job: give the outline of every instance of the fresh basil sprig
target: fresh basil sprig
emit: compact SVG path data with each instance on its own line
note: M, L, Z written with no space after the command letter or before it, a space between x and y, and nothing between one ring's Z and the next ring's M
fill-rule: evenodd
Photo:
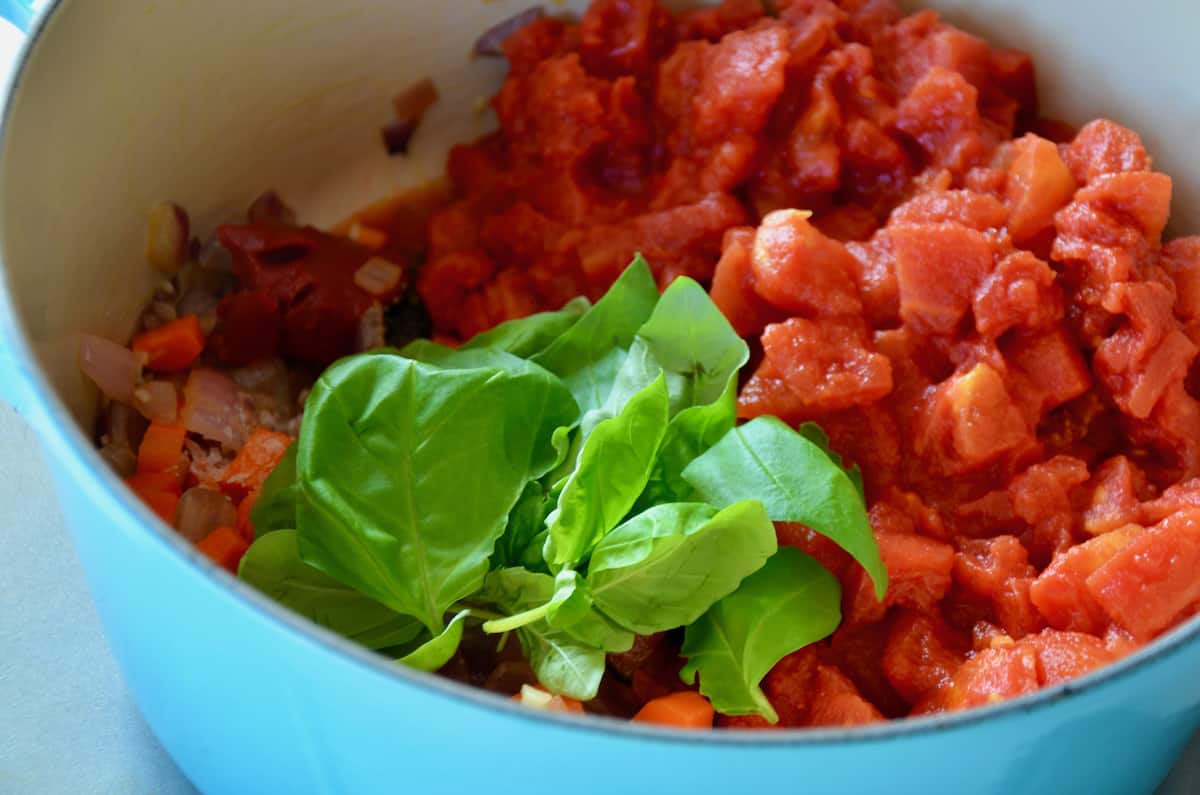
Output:
M452 659L467 621L481 621L483 632L516 635L543 687L584 701L596 696L608 653L628 651L635 636L685 627L685 675L724 712L776 718L758 683L781 657L831 633L840 619L840 588L834 577L798 550L777 549L773 521L799 521L839 543L868 570L881 597L887 578L866 515L858 469L846 470L816 425L794 430L777 420L761 419L736 428L736 379L750 352L698 283L680 277L659 297L648 266L639 256L595 306L579 299L561 310L505 323L455 349L420 340L403 349L352 356L327 369L310 394L298 441L266 483L252 515L259 536L242 565L241 577L320 624L398 657L401 664L432 671Z

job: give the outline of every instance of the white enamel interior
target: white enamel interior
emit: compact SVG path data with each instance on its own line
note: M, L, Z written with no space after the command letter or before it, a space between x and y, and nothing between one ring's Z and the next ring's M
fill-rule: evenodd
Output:
M17 315L50 383L79 420L89 422L95 397L75 366L76 335L84 331L124 339L156 280L141 254L145 213L157 200L172 199L187 208L200 235L238 215L263 188L276 187L311 223L331 223L357 206L440 174L449 145L482 134L494 121L479 108L503 77L503 62L471 60L469 48L480 31L531 3L525 0L63 0L30 54L10 112L0 167L0 244ZM1046 110L1076 123L1105 113L1142 131L1159 167L1176 177L1175 229L1194 228L1200 160L1191 156L1200 122L1200 50L1192 41L1200 7L1184 0L1145 0L1134 7L1118 0L937 0L906 5L939 7L953 21L1000 43L1028 48L1037 58ZM423 76L433 76L443 98L421 125L409 158L386 158L378 127L389 119L389 99L398 89ZM585 1L551 5L579 11Z

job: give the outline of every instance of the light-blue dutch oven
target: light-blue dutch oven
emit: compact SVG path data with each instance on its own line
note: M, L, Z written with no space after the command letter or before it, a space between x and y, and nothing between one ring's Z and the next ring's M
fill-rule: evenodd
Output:
M0 12L30 33L5 100L0 168L0 391L38 431L112 648L144 717L186 775L205 793L696 793L711 792L1132 793L1153 791L1200 723L1200 622L1193 620L1130 658L1075 682L987 709L845 731L686 734L600 720L533 714L495 696L391 665L282 610L202 559L130 496L93 450L89 433L96 399L75 368L76 334L86 331L124 339L155 280L140 257L144 211L167 198L186 206L200 231L233 214L264 188L275 187L316 223L330 222L357 205L440 173L448 145L486 130L480 99L498 87L504 64L470 61L469 46L479 32L523 7L525 0L61 0L32 20L23 2L6 0ZM1173 0L1146 0L1133 9L1119 0L946 0L930 4L1005 44L1019 44L1036 53L1051 110L1074 121L1107 114L1142 129L1160 168L1176 177L1176 227L1191 226L1200 169L1193 138L1200 127L1200 49L1194 46L1196 7ZM436 78L443 98L421 127L410 159L386 159L376 138L392 93L427 74Z

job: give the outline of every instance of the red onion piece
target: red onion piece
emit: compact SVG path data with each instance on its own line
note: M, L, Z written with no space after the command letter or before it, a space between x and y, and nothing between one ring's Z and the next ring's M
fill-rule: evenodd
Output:
M125 347L103 338L84 333L80 338L80 343L78 356L80 368L100 389L106 396L112 400L124 403L131 403L135 386L140 378L143 361L142 357Z
M249 433L250 414L244 397L237 385L227 376L212 369L198 368L191 372L184 388L184 403L181 416L184 426L190 431L215 442L230 450L239 450Z
M380 257L371 257L355 271L353 278L356 285L361 289L374 296L382 295L394 289L399 282L403 274L403 269L398 265Z
M219 527L235 527L237 519L237 512L232 502L226 496L215 490L203 487L194 487L184 492L179 501L176 511L174 525L179 533L193 542L198 541Z
M495 57L500 57L504 55L503 44L516 31L544 17L543 9L538 6L534 6L505 19L485 31L476 41L471 52L476 56Z
M175 385L167 381L150 381L136 387L133 391L132 406L147 419L152 422L172 424L176 422L178 415L178 393Z

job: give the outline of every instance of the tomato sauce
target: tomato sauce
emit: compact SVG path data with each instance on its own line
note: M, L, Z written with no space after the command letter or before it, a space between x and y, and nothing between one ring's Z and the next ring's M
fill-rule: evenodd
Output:
M1032 61L1021 51L998 49L926 12L904 17L890 0L790 0L771 18L752 0L672 15L651 0L596 0L577 25L544 17L514 34L504 46L512 71L493 101L500 130L451 154L448 170L454 198L428 220L428 259L416 284L439 334L463 339L510 318L557 307L577 294L600 295L637 251L644 253L663 286L680 274L699 279L756 353L756 366L740 390L739 413L821 423L836 449L863 469L870 515L891 582L886 599L876 602L865 573L834 546L800 525L778 525L779 540L814 555L842 580L844 622L832 638L791 655L770 672L763 686L786 726L843 725L982 705L1063 681L1121 657L1196 611L1200 596L1200 373L1194 366L1200 334L1200 237L1163 241L1172 190L1133 131L1100 119L1077 131L1039 117ZM647 692L680 686L668 661L630 674ZM767 727L759 718L720 718L724 726Z

